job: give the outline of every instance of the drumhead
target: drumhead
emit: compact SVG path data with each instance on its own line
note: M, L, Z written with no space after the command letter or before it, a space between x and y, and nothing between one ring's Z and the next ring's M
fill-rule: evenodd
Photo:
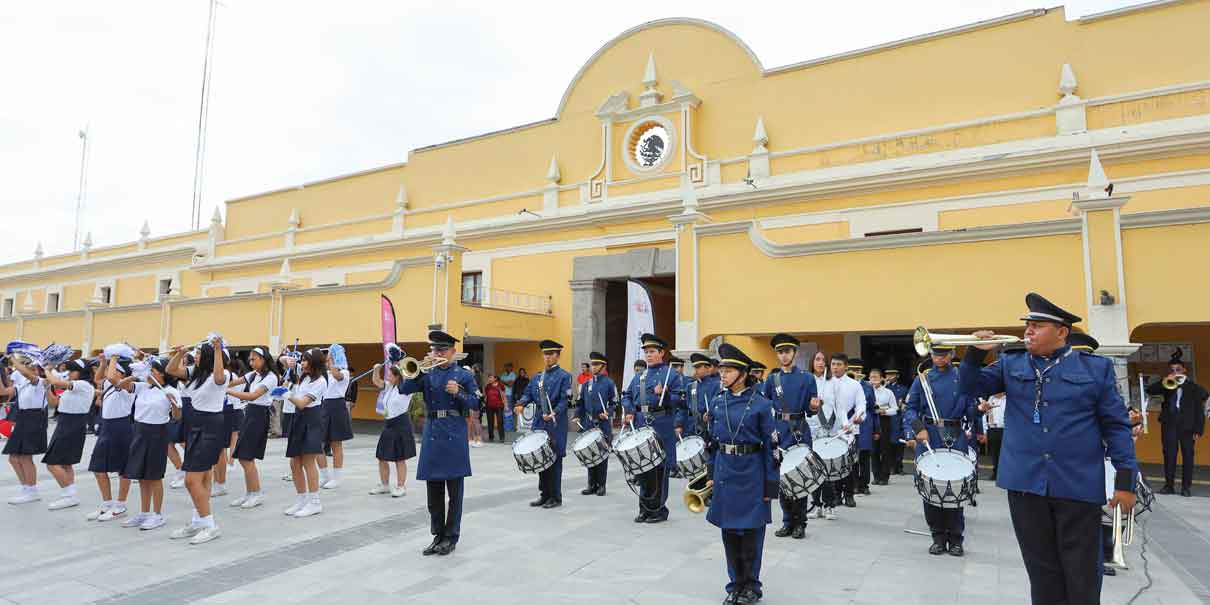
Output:
M927 451L917 457L916 463L917 471L929 478L938 481L957 481L971 476L974 472L974 465L965 454L949 450L933 450L932 452Z
M519 438L514 442L513 449L516 454L529 454L537 451L543 447L550 439L548 434L544 431L535 431Z
M799 466L811 453L811 449L805 445L797 445L786 450L783 456L779 471L782 475L793 470Z
M695 436L691 436L679 441L676 447L677 460L687 460L700 454L705 448L705 442L701 437Z
M814 450L822 459L832 459L842 457L847 454L851 444L840 437L828 437L814 441L812 446Z
M596 427L580 434L575 441L573 445L573 450L579 450L588 447L598 440L602 438L602 431Z
M654 431L649 427L645 427L628 432L619 440L615 446L615 450L626 450L634 448L652 438Z

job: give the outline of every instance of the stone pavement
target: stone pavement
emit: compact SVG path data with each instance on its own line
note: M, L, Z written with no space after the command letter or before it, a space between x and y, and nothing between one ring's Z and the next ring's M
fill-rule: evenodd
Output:
M536 477L519 475L506 444L490 444L472 451L474 475L467 483L462 540L451 557L421 557L419 551L429 543L423 485L414 480L414 459L409 466L409 495L399 499L365 494L375 481L374 435L360 434L348 446L344 485L323 493L324 514L306 519L285 518L280 511L294 499L291 486L280 479L286 467L283 440L274 440L262 469L269 504L249 512L227 507L228 499L242 493L242 475L237 469L228 480L231 496L214 500L223 538L198 547L167 539L170 530L188 520L190 511L184 490L167 490L167 527L147 533L83 520L100 501L91 475L80 475L81 507L51 513L44 506L58 491L41 466L42 503L0 508L0 603L368 603L388 600L415 603L719 603L726 572L718 530L681 506L682 481L672 480L671 521L657 525L634 525L637 505L613 460L607 497L580 496L586 474L572 456L565 465L563 508L547 511L526 506L536 493ZM842 507L837 521L811 519L806 540L777 539L768 533L762 574L766 603L1027 603L1027 580L1009 521L1004 493L985 482L978 508L967 508L967 557L928 556L926 537L905 533L904 529L924 529L920 501L908 476L899 476L851 509ZM1165 497L1126 553L1130 569L1104 581L1103 604L1210 603L1209 509L1204 498ZM8 496L17 481L7 472L0 479L0 492Z

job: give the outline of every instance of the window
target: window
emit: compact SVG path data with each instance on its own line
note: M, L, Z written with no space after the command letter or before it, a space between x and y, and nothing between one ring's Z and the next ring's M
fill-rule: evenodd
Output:
M60 303L60 293L48 293L47 298L46 312L51 313L58 312Z
M3 300L2 315L4 317L11 317L14 315L15 303L15 298L6 298Z
M98 298L100 303L103 304L108 305L112 303L112 286L101 286L98 290Z
M475 305L482 304L483 300L483 293L482 272L468 272L462 274L462 292L461 297L462 303Z
M171 293L172 279L170 278L163 278L158 280L157 297L157 301L166 297Z

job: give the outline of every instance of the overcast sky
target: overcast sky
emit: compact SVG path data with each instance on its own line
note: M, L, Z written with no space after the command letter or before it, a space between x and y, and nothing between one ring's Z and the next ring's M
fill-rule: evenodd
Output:
M409 149L552 117L568 82L591 54L614 36L644 21L679 16L704 18L730 29L748 44L768 68L1044 6L1041 0L849 0L845 2L712 2L694 1L540 2L221 0L216 25L202 223L227 199L405 160ZM135 239L143 220L149 220L153 237L189 228L198 109L209 0L62 0L53 2L5 2L0 5L0 51L4 85L0 92L0 263L30 258L38 241L49 255L71 250L80 162L79 130L88 126L91 144L82 232L91 230L95 247ZM1133 4L1131 0L1071 0L1067 18Z

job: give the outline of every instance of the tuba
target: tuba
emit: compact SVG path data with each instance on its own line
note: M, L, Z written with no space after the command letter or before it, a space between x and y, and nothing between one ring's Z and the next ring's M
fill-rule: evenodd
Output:
M709 504L711 498L713 485L707 474L704 470L689 480L683 494L683 500L690 513L699 514L705 511Z
M1183 373L1170 378L1164 378L1162 382L1163 387L1168 390L1175 390L1185 383L1187 378Z

